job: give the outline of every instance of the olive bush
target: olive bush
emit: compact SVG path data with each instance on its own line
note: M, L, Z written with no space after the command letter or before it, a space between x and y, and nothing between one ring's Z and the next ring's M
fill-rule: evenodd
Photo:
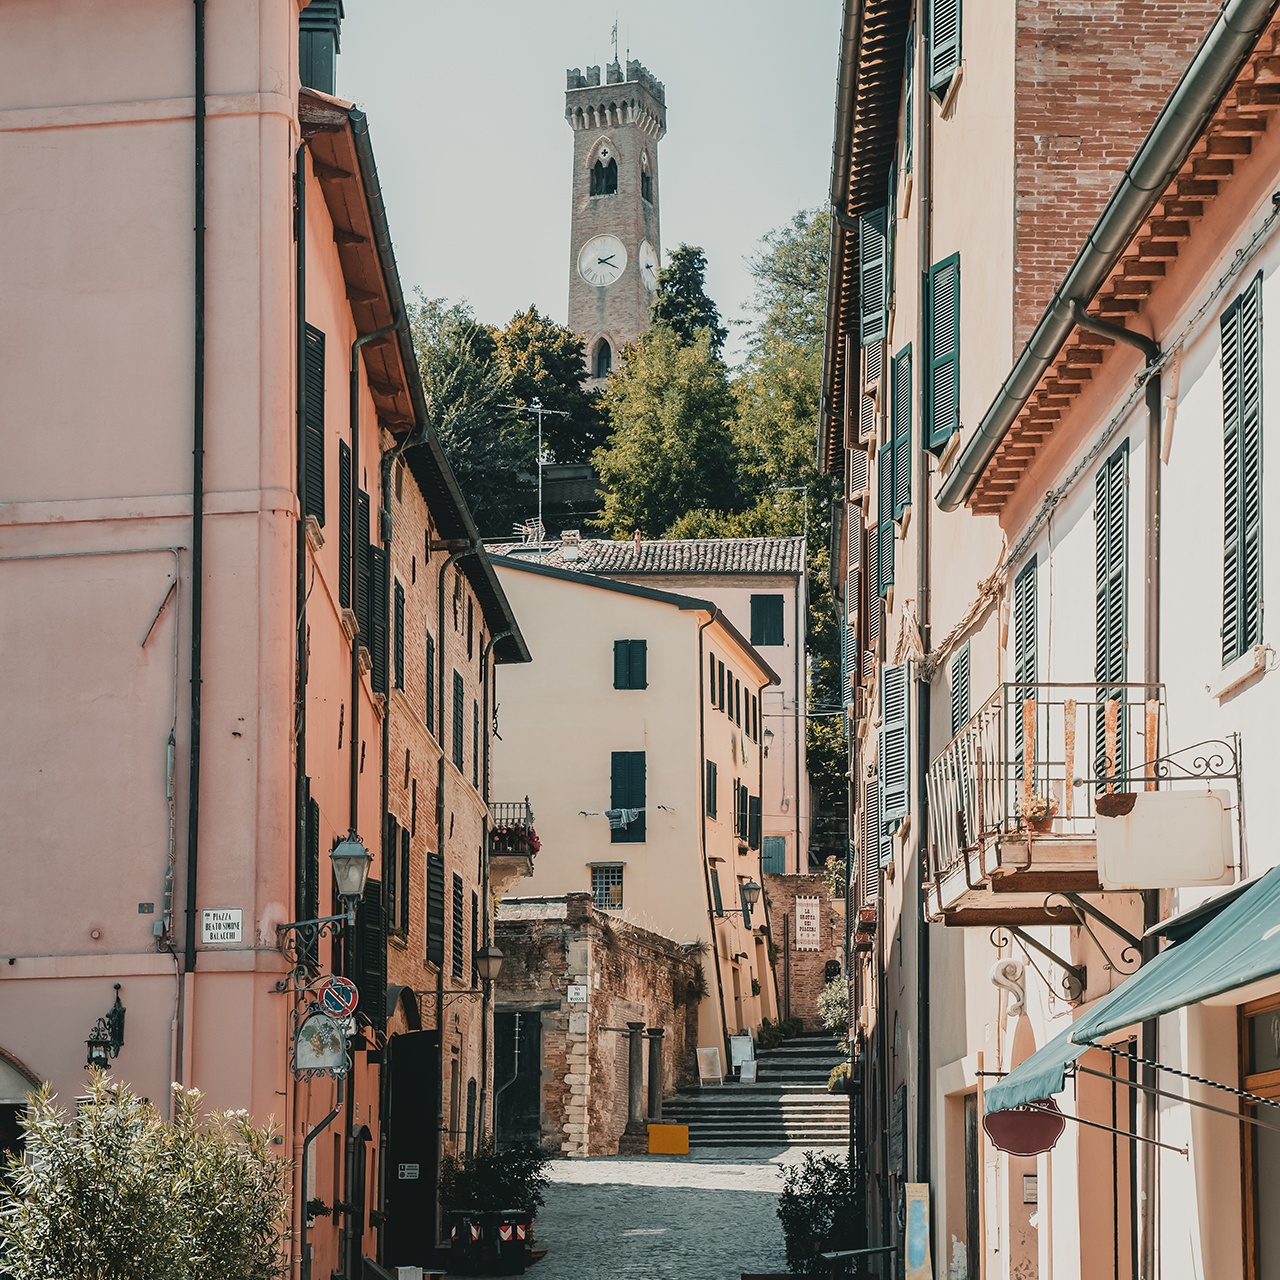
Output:
M286 1246L291 1192L291 1163L270 1153L274 1126L254 1127L245 1111L202 1113L203 1094L175 1086L175 1122L168 1126L149 1103L99 1071L89 1080L87 1100L73 1118L61 1110L47 1085L33 1096L24 1121L26 1160L11 1161L0 1184L0 1268L19 1280L275 1280L289 1272Z

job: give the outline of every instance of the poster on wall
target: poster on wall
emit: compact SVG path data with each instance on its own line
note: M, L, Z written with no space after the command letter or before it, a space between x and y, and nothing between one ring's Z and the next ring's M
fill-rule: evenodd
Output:
M905 1274L906 1280L933 1280L930 1250L929 1184L925 1183L905 1183L906 1212L906 1241Z
M816 897L796 898L796 950L820 950L820 899Z

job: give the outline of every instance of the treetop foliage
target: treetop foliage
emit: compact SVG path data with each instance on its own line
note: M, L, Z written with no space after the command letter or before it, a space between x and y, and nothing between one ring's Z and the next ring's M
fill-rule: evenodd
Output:
M656 292L650 310L651 323L668 327L681 343L692 344L701 330L707 330L710 336L710 348L712 356L719 357L728 334L727 328L721 324L718 308L705 292L706 258L703 248L681 244L668 257L668 265L659 272Z
M756 346L776 340L815 352L820 351L824 334L830 234L830 212L822 207L797 212L788 224L770 231L762 239L762 251L747 263L757 286L747 308L759 317L753 337Z

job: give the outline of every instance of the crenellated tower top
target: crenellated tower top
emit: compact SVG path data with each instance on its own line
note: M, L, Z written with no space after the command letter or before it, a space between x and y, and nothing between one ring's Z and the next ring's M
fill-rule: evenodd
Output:
M614 62L605 66L606 78L602 86L600 66L588 67L585 76L578 67L567 70L566 99L566 120L575 131L634 125L658 141L666 132L665 87L637 60L628 60L624 79L621 63Z

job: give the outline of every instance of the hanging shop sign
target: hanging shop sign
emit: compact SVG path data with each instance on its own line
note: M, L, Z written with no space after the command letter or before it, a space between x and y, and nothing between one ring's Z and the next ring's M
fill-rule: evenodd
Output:
M983 1127L994 1146L1000 1150L1016 1156L1033 1156L1049 1151L1055 1144L1065 1129L1065 1121L1054 1099L1045 1099L1034 1104L1034 1108L1016 1108L989 1113L983 1119Z
M295 1078L302 1079L317 1075L342 1076L349 1070L347 1037L340 1020L316 1003L305 1008L294 1035L292 1068Z
M820 924L821 916L820 899L816 897L796 898L796 950L820 950L821 934Z

